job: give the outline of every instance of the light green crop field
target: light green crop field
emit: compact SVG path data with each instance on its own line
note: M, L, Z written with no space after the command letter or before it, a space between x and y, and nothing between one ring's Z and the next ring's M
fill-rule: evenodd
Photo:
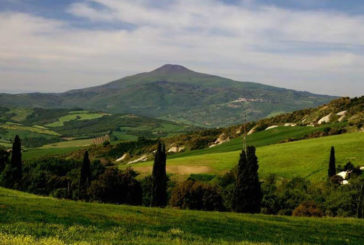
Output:
M70 112L69 115L63 116L58 119L58 121L45 125L48 127L60 127L64 126L64 123L69 121L78 120L90 120L99 118L104 116L108 114L104 113L92 113L85 111L72 111L74 112Z
M337 165L343 165L350 161L357 166L364 166L364 133L353 133L312 139L264 146L257 148L257 154L259 162L259 173L262 178L270 174L275 174L278 176L289 178L296 177L304 177L314 181L318 181L322 180L326 177L329 159L330 147L335 145L336 151ZM232 168L237 164L241 150L237 151L232 151L217 153L203 154L167 159L167 172L171 174L187 176L192 173L199 173L222 174ZM150 174L153 162L135 163L132 167L143 174Z
M36 133L41 134L56 136L58 136L60 135L56 132L43 127L37 126L25 126L20 124L12 123L1 124L0 127L2 128L13 131L15 130L22 131L27 131Z
M241 214L224 212L211 212L182 210L167 208L163 209L132 206L89 203L70 201L38 196L21 192L0 188L0 244L26 244L60 245L67 244L149 244L193 244L317 244L329 244L333 245L352 244L364 244L364 220L348 218L302 218L279 216Z
M90 145L93 144L93 139L83 139L79 140L75 140L63 141L50 144L45 145L40 148L42 149L57 148L61 148L78 147L85 147Z
M14 115L10 118L13 120L17 122L19 122L25 120L33 111L33 109L25 108L11 108L9 112L6 113Z

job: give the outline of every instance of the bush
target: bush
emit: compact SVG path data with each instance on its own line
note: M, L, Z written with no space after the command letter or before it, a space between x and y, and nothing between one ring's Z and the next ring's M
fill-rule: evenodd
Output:
M223 200L216 187L203 183L191 180L187 180L174 188L172 192L170 203L172 206L179 207L185 209L205 210L210 211L214 210L221 211L225 209L223 204Z
M100 175L98 179L93 181L90 186L88 191L89 197L93 200L110 203L122 204L139 205L142 203L142 189L140 183L134 178L138 175L131 168L121 171L116 168L108 168L104 173Z
M309 217L322 217L323 215L323 214L322 210L318 207L316 203L312 201L306 201L302 203L293 211L292 215L294 216Z

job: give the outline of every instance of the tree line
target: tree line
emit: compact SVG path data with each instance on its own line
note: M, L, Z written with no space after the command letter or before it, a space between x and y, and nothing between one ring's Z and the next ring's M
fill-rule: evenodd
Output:
M56 158L47 158L28 163L23 165L20 138L16 135L11 152L0 150L0 184L5 187L16 189L42 195L49 195L60 198L88 201L121 204L140 205L156 207L164 207L168 205L185 209L228 211L247 213L259 213L304 216L352 216L363 217L364 195L364 187L361 172L350 163L343 167L336 167L335 150L332 146L328 163L328 181L313 184L304 178L282 179L272 174L261 181L258 174L259 167L255 147L249 146L242 150L237 166L222 176L216 177L209 182L190 177L185 181L178 183L169 180L166 170L167 155L165 145L159 141L155 155L152 174L140 180L136 179L139 174L130 168L121 170L113 166L107 166L99 161L91 161L87 150L84 153L82 162ZM351 178L349 185L342 185L342 179L337 178L336 171L345 169L350 170Z

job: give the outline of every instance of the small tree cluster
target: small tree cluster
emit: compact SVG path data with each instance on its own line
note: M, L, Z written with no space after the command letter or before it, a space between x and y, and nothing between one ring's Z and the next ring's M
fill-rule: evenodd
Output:
M323 212L322 211L314 201L306 201L302 203L293 211L292 216L313 217L321 217L323 216Z
M137 205L141 205L142 201L142 189L140 183L134 178L138 175L131 169L126 169L125 171L121 171L116 168L109 168L96 180L92 182L90 187L88 191L90 199L93 200L109 203Z
M171 206L187 209L203 210L214 211L212 210L220 211L224 210L223 200L217 188L213 186L203 183L196 181L190 180L186 180L188 181L183 182L177 186L173 189L170 201Z
M155 207L163 207L167 205L167 185L166 164L166 157L165 146L163 143L159 142L155 157L153 168L152 177L152 188L151 205Z
M22 158L21 145L21 141L18 135L17 135L14 140L13 144L12 149L11 159L10 162L7 162L7 157L5 153L4 152L3 160L1 160L5 162L4 168L1 174L0 181L1 185L5 187L12 188L20 188L22 176Z
M335 152L335 148L333 147L331 147L330 157L329 164L328 173L328 177L330 178L336 175L336 163Z
M261 186L259 181L258 172L258 160L255 153L255 147L249 146L246 153L244 149L240 155L240 160L239 160L237 176L234 193L232 205L233 210L237 212L254 213L260 212L260 209L262 197Z

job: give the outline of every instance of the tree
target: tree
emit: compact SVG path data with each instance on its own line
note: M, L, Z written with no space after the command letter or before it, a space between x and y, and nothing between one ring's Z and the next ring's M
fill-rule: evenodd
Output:
M89 156L88 151L86 151L84 155L83 162L81 168L79 186L79 199L87 199L87 190L90 185L91 179L91 172Z
M6 150L2 149L0 149L0 173L4 170L5 166L8 162L9 154Z
M262 193L258 175L258 160L255 154L255 147L249 146L247 149L247 153L243 150L240 156L238 167L238 171L236 183L233 200L233 210L237 212L256 213L260 212L260 208L262 199Z
M364 182L361 186L359 194L359 200L357 210L357 217L359 218L363 218L364 201Z
M142 189L140 183L134 178L138 175L136 172L129 168L123 171L116 168L109 168L102 174L101 174L97 180L92 181L91 185L89 189L90 198L93 200L109 203L123 204L138 205L142 204Z
M216 186L213 186L208 184L193 180L186 180L175 187L172 192L170 202L171 206L179 207L185 209L190 209L211 211L215 210L218 211L222 211L226 209L223 204L223 200Z
M16 135L16 136L13 143L12 150L11 161L6 164L4 169L1 175L0 182L4 187L11 188L19 188L21 183L22 173L22 160L21 145L21 141L18 135Z
M335 152L335 148L333 146L331 147L330 158L328 172L328 177L330 178L334 176L335 174L336 176L336 167L335 163L336 165Z
M167 204L167 187L166 164L166 158L165 145L159 141L157 151L155 156L152 175L152 197L151 206L160 207L165 207Z
M16 170L16 176L14 176L16 182L20 182L22 175L22 160L21 145L21 141L18 135L16 135L13 145L12 150L11 162L12 166L14 166Z
M306 201L302 203L296 208L295 209L292 214L293 216L304 217L321 217L323 216L323 212L322 211L314 201Z

